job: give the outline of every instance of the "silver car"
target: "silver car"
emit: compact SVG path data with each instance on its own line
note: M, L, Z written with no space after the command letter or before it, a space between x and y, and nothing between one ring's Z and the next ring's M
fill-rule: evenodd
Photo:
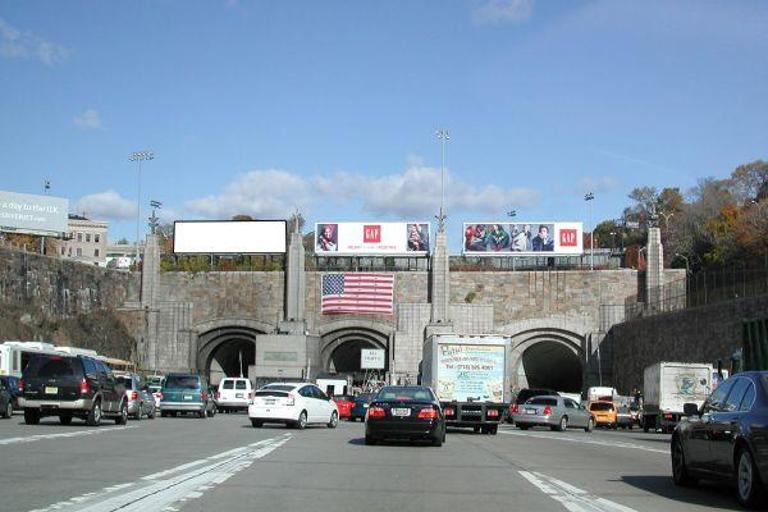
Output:
M592 431L594 424L594 420L586 408L571 399L558 396L539 396L531 398L522 404L513 405L512 414L515 425L523 431L533 426L548 426L553 430L564 431L569 428L580 428L588 432Z
M142 384L140 376L132 373L119 373L115 375L120 383L124 384L128 407L128 414L139 421L144 416L150 419L154 419L156 415L156 405L154 397L147 386Z

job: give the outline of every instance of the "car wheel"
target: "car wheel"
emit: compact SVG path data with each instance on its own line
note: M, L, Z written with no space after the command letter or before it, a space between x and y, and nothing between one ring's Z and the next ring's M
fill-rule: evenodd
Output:
M368 445L375 445L377 441L372 436L366 435L365 438L365 444Z
M148 413L147 418L151 420L155 419L156 415L156 408L154 407L153 406L150 413Z
M590 431L591 433L594 427L594 422L593 418L590 417L588 420L587 425L585 428L585 432L589 433Z
M165 418L166 417L168 416L168 413L163 411L161 411L161 417Z
M70 415L61 414L63 415L59 415L59 420L62 425L70 425L73 417Z
M115 425L123 425L127 424L128 418L127 404L124 401L121 405L119 415L115 419Z
M527 425L522 425L518 423L517 425L516 423L517 428L521 430L528 430L529 426Z
M433 439L432 440L432 446L437 447L441 447L443 443L443 437L441 436L442 437L437 437Z
M296 427L300 430L302 430L306 428L307 424L307 415L306 411L302 411L296 423Z
M204 419L208 418L208 413L207 409L204 409L198 413L198 415L200 419Z
M746 447L742 447L737 456L736 478L737 482L737 496L741 505L747 508L754 508L763 503L764 493L762 483L751 453Z
M567 416L563 416L561 419L557 429L558 431L563 432L567 430L568 426L568 420Z
M13 414L13 406L12 401L9 400L9 401L3 414L4 419L5 418L11 418Z
M25 423L29 425L35 425L39 424L40 420L40 414L38 410L34 409L24 409L24 415Z
M263 423L252 418L251 423L254 428L261 428L263 425Z
M333 412L332 412L330 420L327 426L332 429L335 428L338 424L338 415L336 411L335 411Z
M497 435L498 431L498 425L495 425L488 428L488 431L490 435Z
M87 425L92 426L99 426L101 422L102 416L101 403L97 400L93 405L86 418Z
M479 426L474 426L473 429L474 433L476 433L476 434L481 432L481 427Z
M686 464L683 446L679 438L675 437L672 442L671 451L673 480L676 485L681 486L690 486L694 485L698 482L695 478L691 477Z

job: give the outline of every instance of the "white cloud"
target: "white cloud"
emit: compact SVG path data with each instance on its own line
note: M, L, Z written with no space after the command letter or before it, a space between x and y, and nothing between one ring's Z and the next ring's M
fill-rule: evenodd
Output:
M238 177L220 193L189 201L184 206L192 213L211 218L228 218L238 214L247 214L257 218L284 218L297 208L305 213L316 206L321 208L330 204L352 206L367 214L393 218L415 218L430 219L440 208L440 169L419 165L412 165L402 172L379 177L353 173L344 173L306 178L281 170L255 170ZM446 172L446 207L448 211L476 212L481 214L498 215L510 207L530 206L538 199L538 192L525 188L505 188L495 185L478 186L461 180Z
M109 219L130 219L136 217L136 203L121 196L116 192L111 189L106 191L87 195L81 198L75 205L75 212L89 217Z
M102 122L99 113L94 109L86 109L82 114L78 115L73 118L73 123L76 127L84 130L95 129L102 129Z
M483 5L474 10L473 15L474 21L479 24L491 24L518 23L526 21L533 15L534 0L487 0Z
M64 62L69 56L70 50L65 47L58 44L47 41L29 31L21 31L15 28L2 18L0 18L0 56L7 58L33 59L37 59L47 65L52 66Z

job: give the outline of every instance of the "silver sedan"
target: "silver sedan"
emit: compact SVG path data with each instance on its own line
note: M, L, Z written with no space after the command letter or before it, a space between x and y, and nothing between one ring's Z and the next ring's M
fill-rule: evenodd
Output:
M594 419L586 408L568 398L556 396L538 396L531 398L523 404L513 405L512 414L514 423L518 428L525 430L533 426L549 426L552 430L563 431L569 428L580 428L590 433L594 426Z

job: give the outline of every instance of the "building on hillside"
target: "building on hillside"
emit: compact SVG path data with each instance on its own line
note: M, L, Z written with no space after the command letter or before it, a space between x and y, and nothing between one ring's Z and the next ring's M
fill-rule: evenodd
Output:
M136 260L136 247L134 244L124 243L116 243L107 245L106 260L106 267L111 268L125 270L129 270ZM143 253L143 244L140 244L139 248L140 254Z
M60 257L98 266L106 267L108 222L92 220L80 215L69 214L67 237L60 242L58 250Z

